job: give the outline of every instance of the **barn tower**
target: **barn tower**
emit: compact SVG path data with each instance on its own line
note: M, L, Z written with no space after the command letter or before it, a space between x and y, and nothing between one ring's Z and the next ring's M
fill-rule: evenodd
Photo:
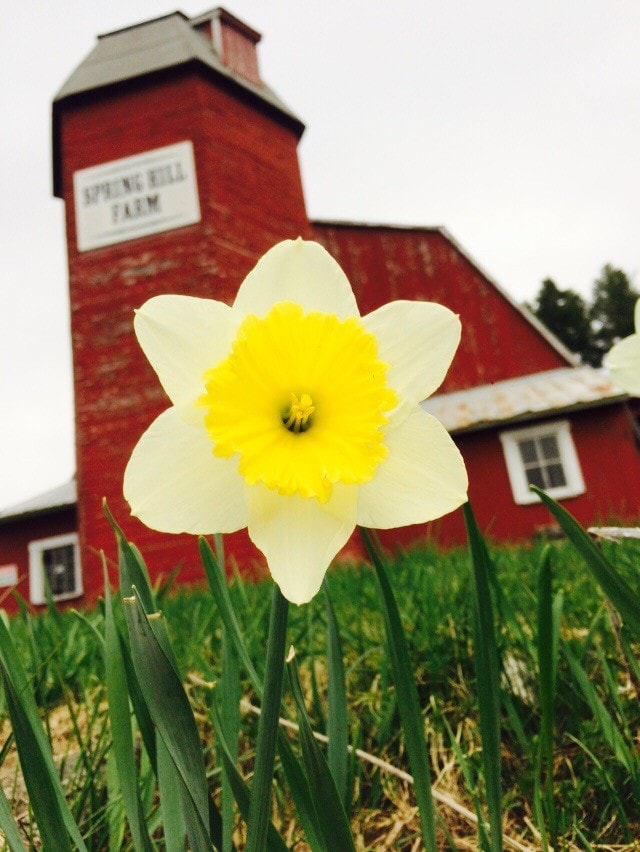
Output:
M169 403L139 348L132 331L133 310L153 295L167 292L207 296L231 302L240 281L271 245L284 238L310 235L296 153L303 126L260 77L257 53L259 34L221 8L191 19L179 12L100 36L95 47L64 84L53 102L53 193L65 201L74 375L79 536L86 593L96 593L101 572L93 569L97 549L113 552L113 539L100 507L103 496L129 536L141 546L156 573L185 562L184 577L188 579L198 562L195 542L181 537L160 537L131 519L122 495L123 471L133 446L146 427ZM250 542L239 533L234 545L250 557Z

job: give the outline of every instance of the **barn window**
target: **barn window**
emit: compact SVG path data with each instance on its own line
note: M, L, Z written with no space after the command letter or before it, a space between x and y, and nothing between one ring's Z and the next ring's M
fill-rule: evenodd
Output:
M545 490L552 497L559 499L575 496L586 491L568 420L545 423L530 427L505 431L500 434L509 477L516 504L522 505L538 502L540 498L528 489L531 484Z
M29 542L29 559L30 599L32 603L41 604L45 602L45 575L49 583L54 600L63 600L81 596L83 592L77 534L71 533Z

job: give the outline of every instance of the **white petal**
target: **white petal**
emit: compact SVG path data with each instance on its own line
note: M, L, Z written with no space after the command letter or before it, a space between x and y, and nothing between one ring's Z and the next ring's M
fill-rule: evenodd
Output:
M612 378L615 382L634 396L640 396L640 333L636 333L615 344L605 358L604 364L609 370Z
M146 356L157 373L164 389L182 417L189 422L197 423L202 421L203 413L194 408L195 401L204 392L203 373L228 355L233 340L242 317L225 304L214 300L178 295L160 295L150 299L136 312L134 326L137 337Z
M416 403L422 401L440 386L450 365L460 340L461 328L459 317L447 308L436 303L407 301L395 301L385 305L363 318L364 326L378 338L378 351L380 359L390 365L387 382L401 395Z
M407 419L389 432L385 440L390 454L379 466L372 480L360 486L357 523L366 527L385 529L430 521L452 511L466 501L468 480L462 456L451 438L439 421L417 408Z
M322 504L315 499L281 495L263 485L248 487L249 513L248 533L255 545L264 553L272 576L286 598L294 604L306 603L316 594L332 559L347 541L355 526L357 486L334 485L329 502Z
M175 408L170 408L157 418L139 440L126 467L124 479L124 495L131 507L132 514L149 527L164 532L202 534L233 532L247 526L247 509L244 494L244 481L237 470L237 464L234 460L215 457L212 452L212 445L204 429L186 424L179 416Z
M357 304L347 277L338 264L320 244L300 239L283 241L272 248L263 256L241 285L233 307L243 314L253 313L262 318L276 302L290 301L300 304L305 311L318 311L335 314L342 319L359 315Z

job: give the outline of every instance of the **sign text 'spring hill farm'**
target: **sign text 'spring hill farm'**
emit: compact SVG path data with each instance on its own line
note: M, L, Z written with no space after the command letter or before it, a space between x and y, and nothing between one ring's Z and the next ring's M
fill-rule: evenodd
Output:
M74 172L74 193L78 251L82 252L199 222L201 218L192 142L186 141Z

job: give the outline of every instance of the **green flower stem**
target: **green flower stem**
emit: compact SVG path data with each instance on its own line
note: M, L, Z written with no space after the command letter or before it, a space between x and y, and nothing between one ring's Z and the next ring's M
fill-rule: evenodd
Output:
M266 849L267 833L270 816L271 792L282 691L288 609L288 602L282 595L277 585L274 585L268 638L262 707L258 732L255 766L247 833L246 852L262 852Z

